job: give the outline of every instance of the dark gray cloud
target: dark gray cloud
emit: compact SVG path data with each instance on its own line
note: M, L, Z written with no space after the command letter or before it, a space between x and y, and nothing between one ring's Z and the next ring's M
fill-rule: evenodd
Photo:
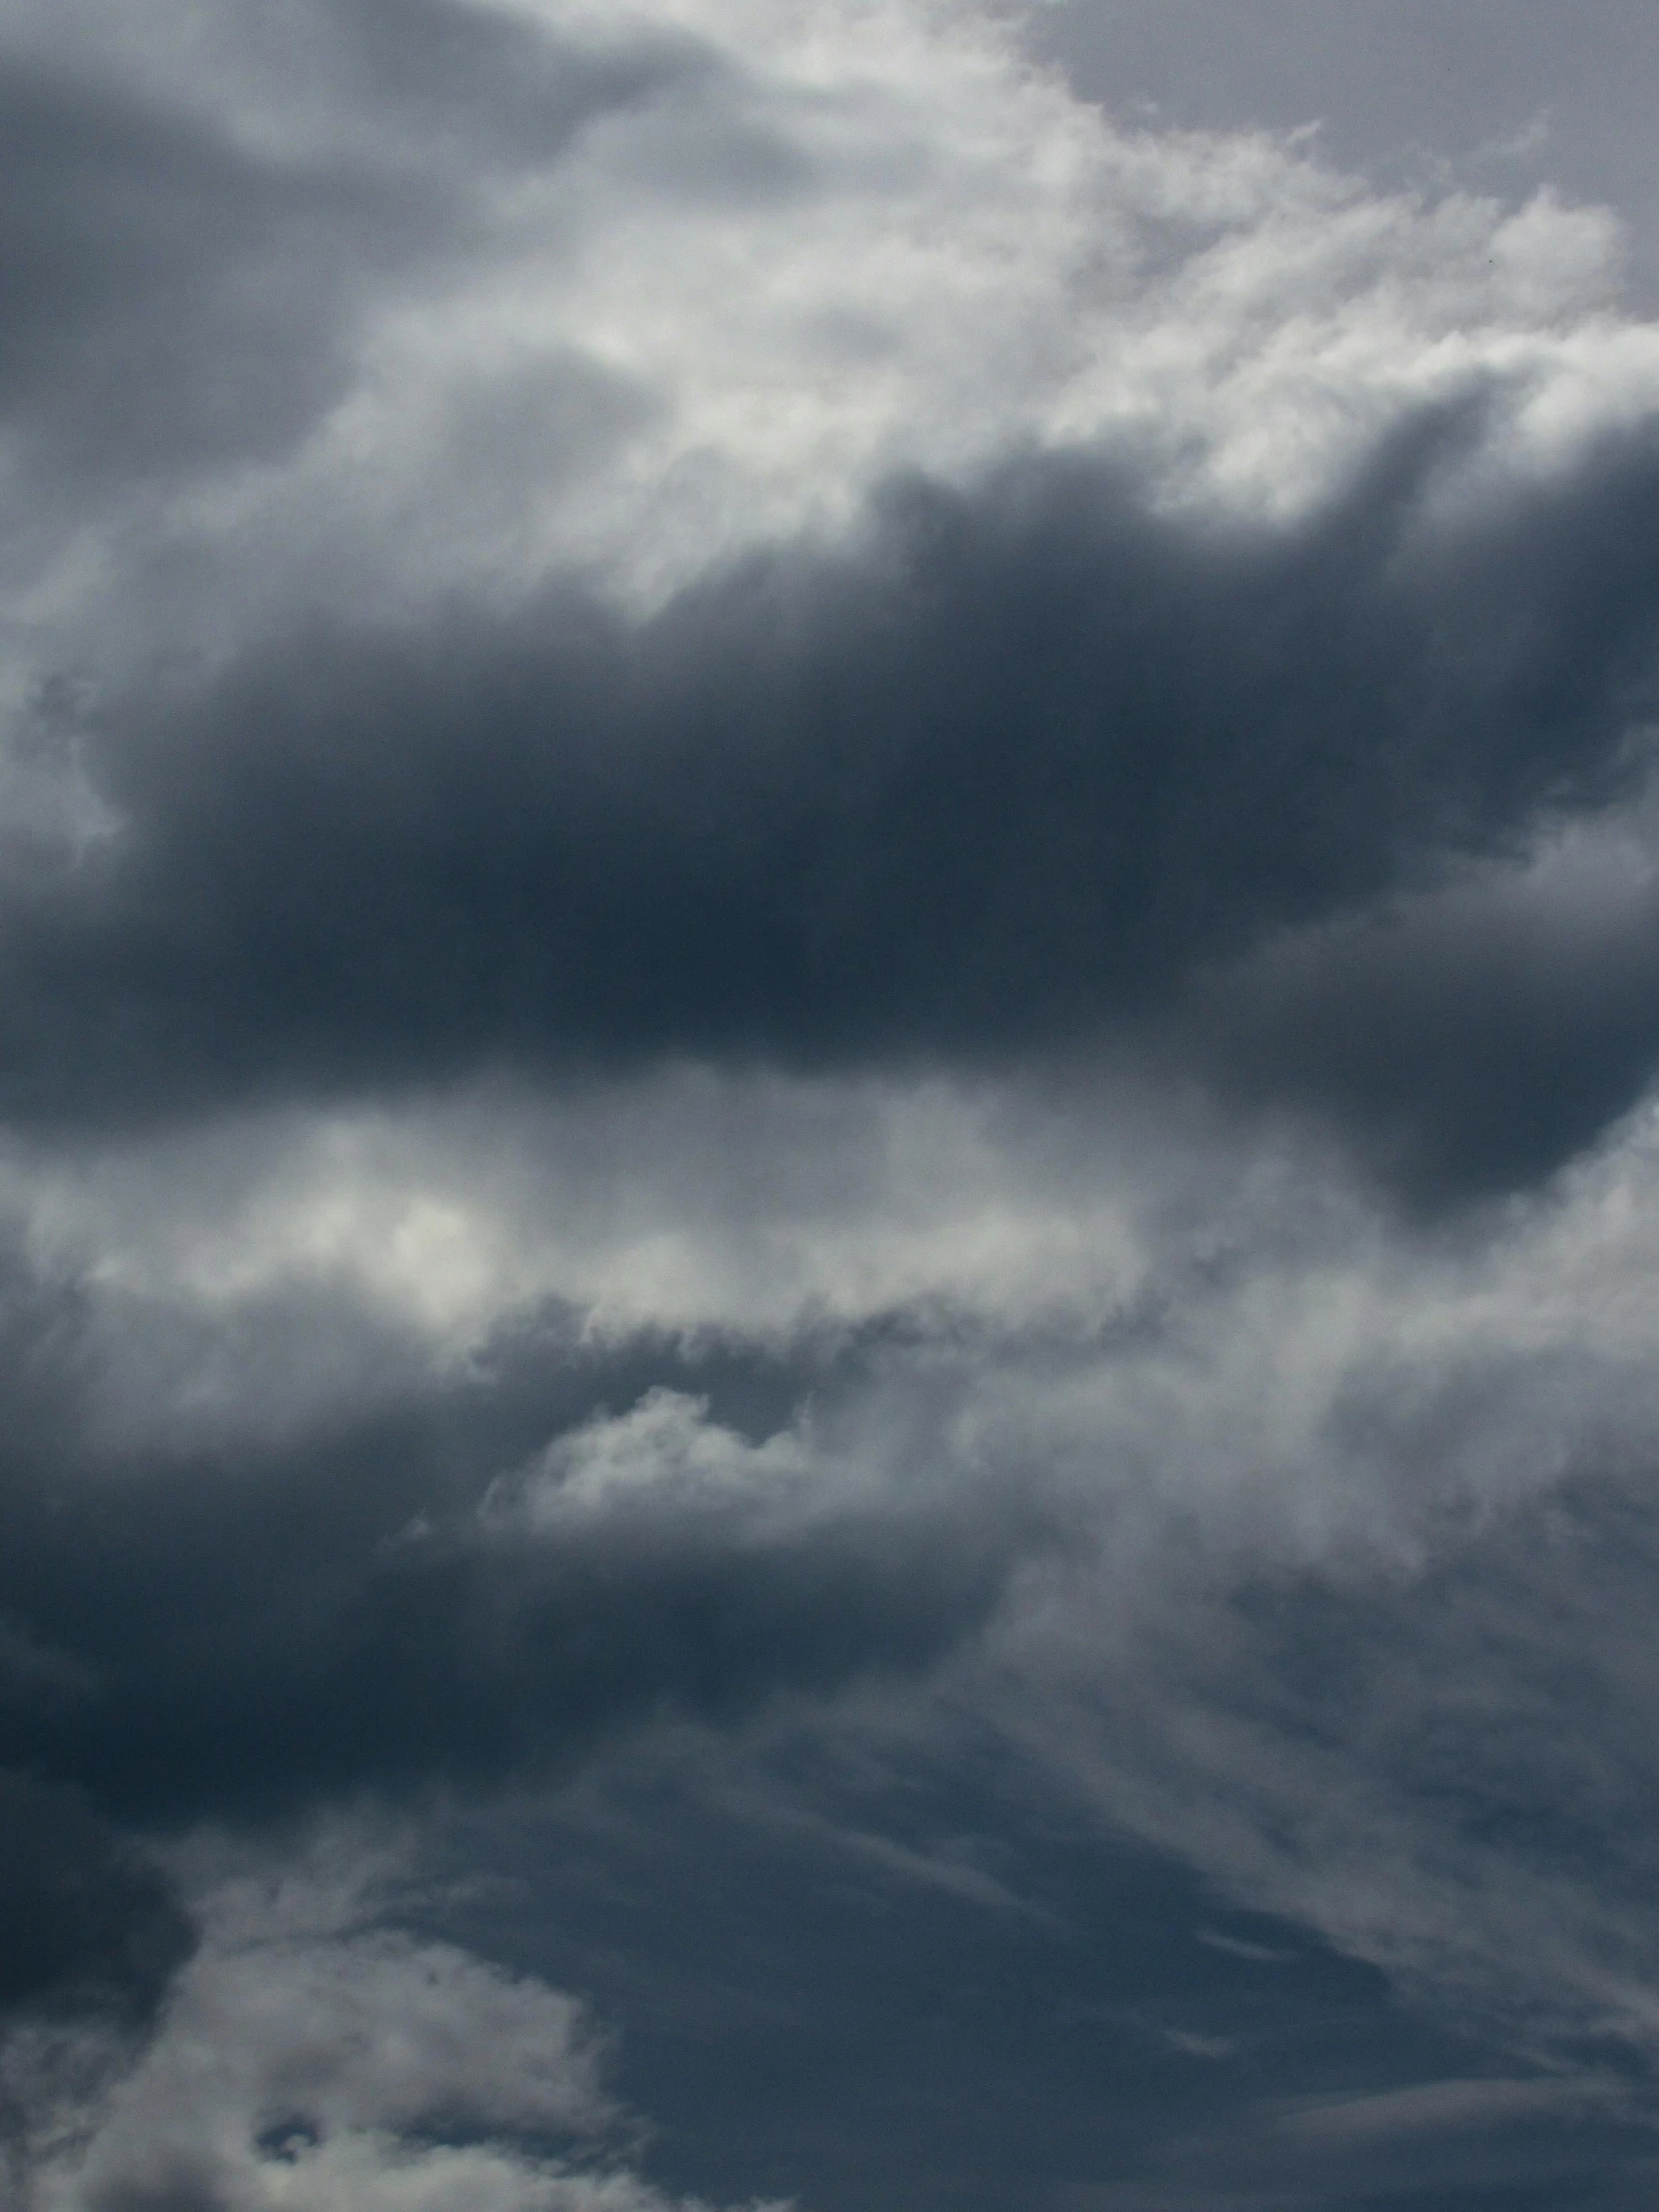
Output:
M44 1781L37 1774L0 1769L0 2186L19 2201L27 2190L43 2111L61 2120L66 2100L120 2073L152 2036L167 1997L197 1944L197 1927L174 1882L143 1847L109 1822L86 1792Z
M272 1443L242 1433L215 1449L130 1451L91 1436L77 1404L75 1328L26 1311L15 1327L10 1366L34 1374L39 1415L12 1433L1 1473L0 1760L88 1790L127 1816L165 1821L289 1813L379 1787L396 1793L562 1767L612 1735L679 1712L736 1722L781 1692L828 1693L862 1678L923 1670L984 1620L1039 1526L1035 1508L1010 1495L954 1496L925 1476L836 1500L833 1470L719 1425L687 1386L762 1416L785 1381L756 1360L642 1342L609 1357L581 1354L558 1328L494 1350L488 1380L408 1382L373 1414L348 1409ZM580 1473L610 1456L621 1480L584 1508Z
M621 2030L620 2093L662 2124L652 2175L701 2199L777 2189L817 2212L1107 2212L1640 2201L1652 2170L1652 1341L1656 927L1659 441L1653 333L1609 315L1605 220L1373 189L1268 140L1187 144L1105 128L975 32L898 1L814 25L764 0L691 0L621 27L586 7L308 0L285 11L20 3L0 40L0 458L13 499L0 786L0 2069L17 2190L36 2212L411 2200L668 2212L655 2183L609 2167L599 2041ZM1414 69L1427 20L1415 6L1320 38ZM1214 121L1245 80L1206 47L1175 109ZM387 1900L385 1834L455 1883ZM1472 175L1524 158L1457 144Z
M368 1419L338 1412L273 1444L249 1406L240 1443L172 1453L85 1417L98 1347L76 1302L18 1295L8 1371L16 1406L0 1551L7 1756L89 1788L124 1822L250 1822L375 1794L417 1804L435 1779L458 1794L457 1895L438 1922L477 1949L585 1992L625 2035L619 2089L665 2124L648 2170L677 2189L791 2189L830 2212L863 2203L1020 2212L1031 2202L1225 2206L1242 2181L1290 2206L1435 2201L1434 2189L1502 2190L1547 2175L1560 2203L1622 2207L1640 2201L1639 2063L1624 2032L1559 2041L1549 2006L1583 1966L1579 1862L1591 1855L1610 1893L1589 1946L1617 1933L1645 1878L1647 1709L1642 1638L1653 1524L1634 1482L1441 1527L1431 1573L1358 1555L1286 1570L1271 1531L1223 1537L1173 1504L1174 1552L1146 1545L1109 1431L1089 1451L1087 1499L1059 1503L1046 1455L1015 1447L1019 1497L966 1466L933 1483L929 1439L952 1420L950 1380L996 1353L922 1311L863 1346L790 1363L649 1342L596 1354L555 1325ZM1155 1821L1151 1849L1103 1842L1076 1804L971 1720L941 1733L912 1688L992 1624L1018 1570L1066 1562L1084 1578L1068 1621L1092 1692L1119 1704L1107 1724L1043 1693L1045 1634L989 1644L991 1674L1036 1664L1016 1703L1133 1768L1146 1738L1182 1773L1190 1874ZM1381 1369L1353 1376L1327 1426L1382 1492L1409 1470L1433 1500L1459 1455L1548 1427L1561 1382L1532 1361L1425 1379ZM1382 1973L1306 1934L1305 1885L1333 1865L1374 1909L1376 1940L1421 1932L1421 1900L1396 1869L1442 1869L1453 1904L1479 1900L1467 1950L1500 1988L1403 2013ZM773 1444L805 1387L830 1408L915 1363L942 1397L869 1490L874 1434L838 1469L831 1419L810 1464ZM1250 1856L1217 1849L1207 1821L1246 1808L1298 1863L1270 1918L1252 1900ZM489 1791L597 1764L601 1773L523 1837ZM710 1393L725 1434L679 1400L583 1427L664 1381ZM649 1743L679 1724L685 1764L656 1782ZM1591 1373L1564 1387L1616 1412L1617 1378ZM1040 1389L1064 1389L1068 1362L1032 1347ZM307 2035L304 1987L268 2031ZM1560 1723L1595 1707L1603 1725L1570 1742ZM292 1973L281 1946L238 1972ZM945 1707L973 1715L972 1664Z
M1536 1183L1591 1142L1641 1094L1653 1069L1652 1008L1659 960L1659 928L1648 884L1615 839L1532 874L1506 866L1307 930L1286 932L1258 952L1196 978L1171 1026L1172 1053L1236 1099L1335 1121L1397 1189L1430 1206L1460 1195L1495 1194Z
M110 704L79 756L123 826L72 863L18 870L7 890L4 1106L22 1121L173 1113L258 1095L371 1093L499 1062L543 1069L702 1054L815 1065L972 1061L1106 1042L1165 1012L1189 976L1288 927L1357 913L1467 858L1523 853L1558 822L1630 789L1653 700L1659 577L1651 438L1620 439L1560 478L1498 495L1472 486L1469 420L1421 423L1305 524L1205 529L1155 519L1122 476L1081 458L1023 465L967 495L918 484L890 493L856 555L759 557L635 625L559 594L508 621L438 613L419 634L326 629L252 652L209 682ZM1569 976L1482 995L1494 1041L1440 1070L1447 984L1431 961L1377 978L1337 947L1305 1017L1236 997L1219 1056L1254 1090L1314 1097L1364 1125L1403 1091L1412 1110L1388 1125L1453 1184L1489 1185L1546 1171L1631 1100L1653 1059L1645 992L1610 985L1592 1011ZM1318 1007L1320 990L1380 1003L1375 1082Z
M0 2015L102 2013L122 2025L143 2025L193 1944L192 1925L165 1878L99 1816L83 1793L18 1772L0 1772L0 1923L7 1932L0 1963Z

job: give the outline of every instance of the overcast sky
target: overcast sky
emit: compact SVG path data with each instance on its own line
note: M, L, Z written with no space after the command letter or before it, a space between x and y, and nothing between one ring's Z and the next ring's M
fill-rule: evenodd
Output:
M1081 0L1019 12L903 0L4 0L0 18L0 2193L34 2212L1639 2212L1659 2186L1659 273L1658 18L1610 0Z

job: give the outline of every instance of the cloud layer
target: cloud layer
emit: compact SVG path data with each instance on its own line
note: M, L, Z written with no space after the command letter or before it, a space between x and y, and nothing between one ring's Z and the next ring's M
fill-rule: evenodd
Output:
M921 2L313 0L287 10L25 1L0 33L4 684L0 684L0 2093L16 2188L34 2212L661 2212L702 2195L961 2212L1432 2202L1537 2176L1608 2212L1647 2186L1656 2023L1650 1920L1655 973L1659 335L1620 301L1618 222L1561 200L1368 186L1291 138L1114 123L1024 59L1014 30ZM887 2000L833 1979L849 1898L871 1893L935 1980L947 1954L1006 1960L947 2079L1032 2074L1068 2080L1048 2016L1110 2034L1123 2096L1009 2089L1030 2131L965 2168L924 2095L848 2089ZM609 2082L637 2039L666 2098L708 2018L753 2058L657 2144ZM826 2054L781 2146L758 2119L794 2048ZM681 1883L713 1918L695 1963L653 1915ZM1150 1965L1100 1942L1112 1917L1158 1930Z

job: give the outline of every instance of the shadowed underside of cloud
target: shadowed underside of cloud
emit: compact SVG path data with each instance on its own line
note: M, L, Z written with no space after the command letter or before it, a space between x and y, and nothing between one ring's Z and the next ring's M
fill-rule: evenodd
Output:
M856 554L761 556L636 625L558 594L507 620L438 616L423 634L326 632L256 652L204 684L110 704L77 755L120 827L72 861L17 864L6 887L5 1105L25 1122L194 1111L252 1094L376 1090L500 1062L545 1070L697 1054L810 1064L986 1061L1146 1032L1194 977L1279 935L1431 886L1457 862L1526 852L1562 820L1629 790L1653 705L1659 468L1646 435L1605 448L1561 479L1497 494L1473 485L1470 423L1432 419L1400 439L1311 521L1269 530L1159 521L1121 474L1078 457L1023 464L968 495L917 485L887 495ZM1587 1013L1570 973L1504 995L1469 984L1537 1073L1516 1106L1502 1048L1462 1060L1456 1083L1434 1083L1448 987L1434 959L1396 962L1374 1082L1320 1004L1366 984L1339 941L1305 985L1306 1014L1234 990L1225 1020L1184 1009L1199 1068L1357 1120L1415 1088L1403 1168L1478 1187L1550 1168L1632 1099L1655 1045L1639 983ZM1638 978L1649 963L1645 912L1624 924ZM1547 1063L1572 1043L1575 1074L1552 1079Z
M1276 937L1253 956L1221 963L1192 981L1167 1032L1173 1060L1238 1103L1297 1112L1339 1129L1395 1190L1418 1206L1535 1186L1592 1141L1639 1096L1651 1077L1659 923L1648 846L1616 813L1592 833L1555 839L1529 865L1476 868L1440 888Z
M7 1931L6 1952L0 1967L0 2008L7 2012L108 2012L121 2024L143 2024L191 1947L191 1926L160 1877L98 1817L83 1794L14 1773L0 1773L0 1909Z
M602 1982L674 2073L671 2017L726 2020L694 2190L827 2189L821 2212L1429 2204L1584 2172L1596 2129L1641 2187L1658 2029L1652 1714L1659 1020L1659 334L1616 314L1612 219L1556 202L1371 191L1289 142L1117 130L966 15L905 1L658 0L615 16L581 0L300 0L290 8L18 0L0 34L0 471L16 521L0 571L0 2123L31 2212L670 2212L626 2163L587 2013L528 1972L539 1879L573 1989ZM1117 2117L977 2172L939 2113L983 2092L1017 2006L952 1923L887 2077L863 2052L875 1979L804 2026L860 1884L937 1902L1073 1954L1027 2008L1032 2072ZM514 1900L492 1964L416 1928L366 1873L394 1808L413 1869L447 1820ZM748 2155L793 2038L812 2053L811 2160ZM1059 1805L1110 1884L1047 1897ZM701 1959L668 1967L681 1886L725 1898ZM510 1864L511 1790L540 1791L558 1850ZM685 1825L627 1811L676 1755ZM1319 1953L1279 2016L1244 1989ZM1112 1928L1158 1924L1144 1987ZM1343 2063L1314 2046L1348 2005L1366 2014ZM592 1815L591 1895L557 1855ZM720 1863L755 1867L783 1837L770 1901ZM1436 2032L1377 2024L1395 1989Z
M829 1694L857 1681L923 1670L986 1618L1036 1528L1033 1507L989 1487L951 1494L927 1468L857 1471L798 1424L757 1445L709 1418L706 1402L658 1384L629 1414L606 1415L602 1396L640 1369L639 1355L573 1362L531 1347L520 1376L496 1379L513 1411L478 1409L475 1384L419 1384L375 1417L345 1415L263 1446L245 1434L208 1453L136 1454L92 1442L67 1396L18 1426L0 1480L0 1763L95 1791L104 1805L153 1820L284 1815L368 1789L418 1793L441 1781L489 1784L523 1771L557 1774L608 1738L679 1713L734 1724L783 1693ZM538 1454L560 1399L601 1410ZM13 1343L13 1372L41 1360L42 1332L25 1321ZM697 1371L661 1352L645 1372Z

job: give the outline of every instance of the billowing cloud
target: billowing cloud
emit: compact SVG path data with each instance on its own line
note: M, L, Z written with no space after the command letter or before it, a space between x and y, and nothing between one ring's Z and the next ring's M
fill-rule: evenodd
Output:
M202 1107L272 1089L396 1086L501 1062L543 1070L671 1055L774 1056L798 1064L990 1058L1101 1041L1164 1010L1187 977L1295 926L1350 919L1464 862L1532 845L1566 813L1605 806L1641 774L1636 741L1651 702L1649 461L1621 447L1556 488L1437 524L1443 432L1391 453L1314 524L1196 543L1088 462L1036 464L974 497L909 492L856 559L764 563L679 598L644 627L541 602L506 627L442 626L428 640L309 638L84 739L76 759L118 826L16 885L9 999L11 1111L29 1119ZM1653 1049L1634 984L1607 1009L1597 1075L1542 1113L1549 1133L1508 1132L1494 1097L1491 1163L1473 1149L1473 1104L1447 1085L1445 1132L1424 1105L1425 1142L1478 1182L1550 1164L1636 1095ZM1545 1060L1582 1022L1569 964L1561 983L1508 994L1524 1049ZM1403 1054L1431 1055L1440 1005L1397 1006ZM1275 1050L1301 1072L1281 1014L1260 1046L1232 1041L1258 1085ZM1639 974L1646 912L1617 918Z
M1509 203L1457 180L1388 189L1339 172L1311 138L1111 120L1024 58L1017 28L918 1L310 0L288 9L21 0L0 33L0 462L13 523L0 567L0 2091L16 2186L33 2212L650 2212L763 2195L829 2211L1412 2203L1619 2167L1619 2212L1647 2185L1659 1976L1651 1920L1656 951L1652 735L1659 724L1659 332L1623 299L1618 219L1545 190ZM406 1888L375 1856L395 1808Z
M359 1854L341 1864L337 1837L308 1865L274 1876L269 1869L225 1873L198 1898L203 1943L172 1989L163 2021L138 2065L75 2103L43 2106L21 2201L38 2212L106 2212L114 2206L212 2207L214 2212L253 2212L297 2203L319 2208L370 2206L373 2212L443 2212L466 2204L497 2212L669 2212L669 2200L632 2175L617 2153L622 2117L600 2086L601 2048L579 2004L535 1980L504 1973L461 1949L384 1925L385 1901L374 1897Z

